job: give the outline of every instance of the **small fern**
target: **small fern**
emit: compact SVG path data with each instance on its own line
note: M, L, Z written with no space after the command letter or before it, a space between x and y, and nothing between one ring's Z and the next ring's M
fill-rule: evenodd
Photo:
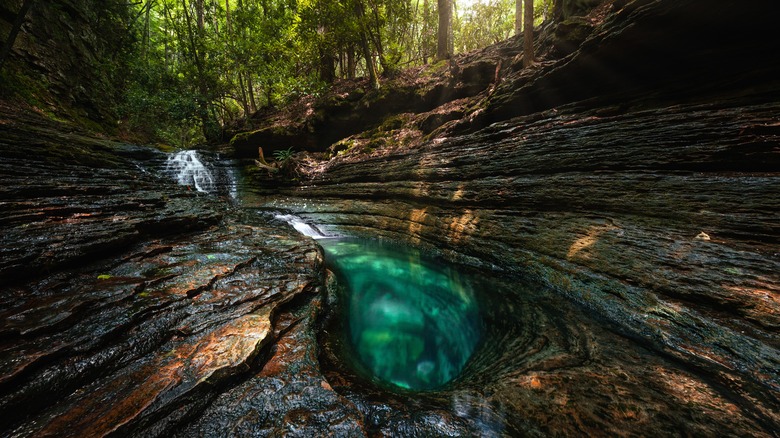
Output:
M289 160L293 157L293 148L291 147L285 150L278 150L273 152L273 155L276 160L281 162L285 162Z

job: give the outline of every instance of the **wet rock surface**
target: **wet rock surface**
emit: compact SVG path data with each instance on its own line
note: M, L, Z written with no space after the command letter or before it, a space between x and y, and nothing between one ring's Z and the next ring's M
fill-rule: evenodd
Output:
M627 433L772 436L778 424L780 351L775 334L778 322L778 225L776 137L771 132L780 108L773 104L675 107L609 116L558 111L498 124L475 134L453 137L412 150L340 165L336 162L308 183L285 192L287 200L276 197L269 205L287 208L328 232L380 237L446 250L455 258L504 275L530 278L584 309L591 315L578 323L577 317L561 316L533 328L535 310L494 318L494 323L515 319L518 325L493 334L489 353L476 354L470 373L450 389L421 397L433 404L418 405L419 395L400 397L388 404L369 386L350 383L359 380L341 365L330 376L331 385L361 407L370 425L386 434L425 430L432 434L447 434L441 423L467 435L477 430L515 434ZM524 302L510 291L504 293L498 307ZM474 406L465 408L454 401L461 390ZM466 421L454 413L464 409L470 413ZM486 418L485 423L476 424L472 414ZM338 355L332 352L330 362L338 364ZM379 415L383 410L408 413Z
M454 386L426 394L389 394L362 380L339 360L338 342L327 347L323 356L330 384L363 411L368 429L377 434L451 434L568 435L575 434L775 436L780 428L780 346L777 339L780 284L780 207L778 203L780 96L777 59L764 56L776 47L752 31L758 16L734 39L718 33L736 2L719 2L717 7L697 1L615 1L612 13L591 30L580 48L559 60L544 60L528 71L511 71L462 115L430 120L430 140L353 157L336 157L310 173L310 179L296 184L264 180L254 192L268 197L261 205L287 209L329 233L376 237L436 248L456 259L509 278L526 279L551 290L583 312L545 320L545 305L532 305L514 315L491 319L519 324L494 334L485 341L491 347L478 354ZM507 288L497 306L524 303ZM763 1L759 8L771 16L776 7ZM724 59L742 59L721 69ZM659 29L675 30L658 36Z
M320 248L283 223L270 224L253 214L230 211L227 203L174 184L171 179L154 171L165 161L151 150L90 138L65 126L32 116L4 113L0 124L2 161L2 288L0 292L0 429L4 436L90 436L121 435L168 436L188 426L198 434L227 435L244 430L273 432L299 427L318 436L343 421L345 430L360 431L358 411L347 411L319 372L314 329L323 275ZM261 413L264 417L231 415L215 418L209 413L220 408L220 400L248 385L271 395L263 406L261 396L240 397L234 408Z
M606 435L649 436L776 436L780 425L778 271L778 145L780 141L775 57L718 68L751 34L722 49L691 43L674 53L699 49L692 74L669 74L625 87L604 75L589 92L568 81L595 58L604 63L637 42L631 20L661 17L659 29L688 17L697 3L719 14L738 2L637 1L608 29L595 27L570 60L519 73L485 96L485 108L452 108L424 125L435 137L414 149L399 149L358 160L332 160L308 181L259 187L246 198L265 206L284 207L328 231L392 239L433 248L504 281L483 295L485 336L460 376L440 389L422 392L391 391L357 374L340 344L337 302L317 245L287 226L179 186L152 171L164 158L146 149L97 139L68 127L4 109L0 116L0 281L0 434L12 436L537 436ZM654 60L674 38L648 38ZM543 103L530 85L545 75L539 89L561 92ZM474 74L487 75L495 64L474 62ZM576 41L579 30L563 28L558 36ZM609 57L593 58L603 41ZM681 89L687 90L680 102L671 98ZM712 83L700 74L717 71ZM609 100L593 95L609 89Z

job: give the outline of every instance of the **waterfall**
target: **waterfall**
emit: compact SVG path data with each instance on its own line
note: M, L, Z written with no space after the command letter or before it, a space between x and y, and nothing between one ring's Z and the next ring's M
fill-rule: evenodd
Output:
M299 217L288 214L276 214L275 218L286 222L302 234L316 239L331 237L326 235L316 227L305 222Z
M184 150L168 157L166 167L166 171L170 173L177 181L181 185L193 186L200 192L213 192L215 189L215 182L211 171L201 160L197 151L193 150Z

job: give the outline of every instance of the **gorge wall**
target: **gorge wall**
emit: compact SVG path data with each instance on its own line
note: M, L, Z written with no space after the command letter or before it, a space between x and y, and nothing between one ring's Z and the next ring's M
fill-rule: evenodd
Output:
M115 106L119 99L123 72L126 68L122 54L128 49L127 28L130 19L125 5L91 0L66 0L54 2L33 1L26 15L9 57L3 67L3 85L0 91L0 98L15 97L46 113L61 119L76 120L83 124L98 123L96 131L114 128L116 121ZM5 41L23 1L11 0L0 6L0 38Z
M419 126L419 141L361 153L337 153L292 181L254 169L256 179L241 208L175 183L158 170L166 157L150 149L97 138L79 128L0 104L0 434L11 436L591 436L604 435L775 436L780 428L779 275L780 61L773 57L779 42L757 35L772 26L779 7L766 0L749 7L736 1L639 0L613 3L577 51L569 48L527 70L511 59L476 61L479 91L448 66L452 87L464 87L447 99L470 99L457 108L427 108L366 136ZM391 239L434 248L499 280L503 285L485 294L485 338L459 378L439 389L423 392L391 391L357 375L335 345L332 321L337 304L318 244L252 206L285 208L333 232ZM314 131L329 129L324 116ZM254 155L258 143L242 145ZM447 96L446 86L430 95Z
M779 289L780 171L780 90L778 58L771 56L779 44L758 34L776 15L777 7L764 1L755 9L741 8L737 2L635 1L615 10L570 56L538 65L535 70L511 73L460 119L445 125L419 146L398 147L352 159L337 157L313 170L311 179L291 186L263 181L257 193L287 196L267 204L285 208L336 233L384 237L449 250L453 256L488 269L537 280L593 312L623 334L699 370L725 386L740 388L731 395L768 425L777 423L780 358L776 333L780 323Z

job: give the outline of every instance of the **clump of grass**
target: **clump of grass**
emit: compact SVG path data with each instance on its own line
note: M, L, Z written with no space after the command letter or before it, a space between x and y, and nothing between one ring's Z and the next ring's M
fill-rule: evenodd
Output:
M290 160L293 156L293 149L291 146L290 148L283 150L278 150L273 152L273 155L276 160L282 163L284 163Z

